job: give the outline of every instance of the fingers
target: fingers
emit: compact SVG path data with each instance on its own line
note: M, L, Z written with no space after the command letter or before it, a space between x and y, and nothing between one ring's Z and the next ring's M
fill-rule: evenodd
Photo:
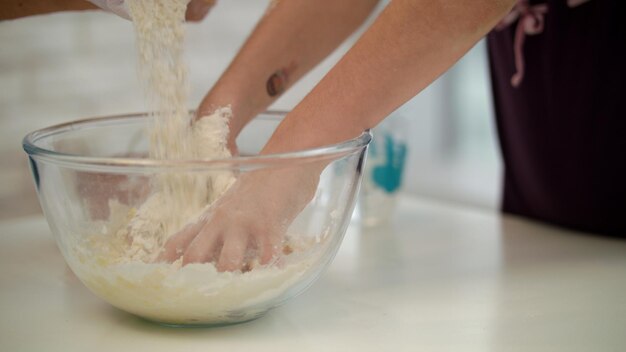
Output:
M215 253L220 241L220 232L215 229L211 229L211 222L204 226L202 228L196 237L191 241L183 255L183 266L192 263L203 263L210 262L214 259Z
M217 266L218 271L232 271L241 270L243 267L245 254L248 247L248 235L246 234L234 233L224 239L224 244L222 248Z
M252 226L243 226L239 224L233 224L234 219L213 214L213 216L187 226L169 239L157 261L173 262L182 257L182 266L193 263L205 263L214 262L218 271L245 271L250 270L247 266L246 260L252 260L246 256L248 249L254 252L254 256L261 265L269 264L280 254L285 231L281 226L279 230L274 226L261 225L257 222Z
M166 243L163 250L157 259L157 262L172 262L178 260L192 242L206 222L201 221L197 223L188 225L179 232L171 237Z
M195 22L200 21L204 18L213 6L215 4L215 0L191 0L187 6L186 15L186 20Z
M282 236L278 236L274 233L268 232L264 233L257 237L257 241L260 253L259 256L260 264L264 265L269 263L279 252L279 245L281 241Z

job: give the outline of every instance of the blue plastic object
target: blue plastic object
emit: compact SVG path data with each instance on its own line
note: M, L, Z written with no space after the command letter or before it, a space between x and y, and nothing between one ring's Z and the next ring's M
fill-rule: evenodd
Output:
M391 135L385 135L384 140L385 146L384 150L385 154L385 162L382 164L374 167L372 171L372 178L375 184L384 190L388 193L393 193L399 188L401 184L407 150L407 147L405 143L395 142ZM375 145L373 149L374 154L378 152L378 151Z

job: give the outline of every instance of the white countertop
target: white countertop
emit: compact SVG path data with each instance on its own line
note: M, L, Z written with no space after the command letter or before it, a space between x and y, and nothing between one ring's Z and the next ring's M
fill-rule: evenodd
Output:
M175 329L152 324L112 308L85 289L66 266L42 216L0 222L0 350L5 351L256 351L501 351L626 351L626 241L571 232L474 208L403 197L392 225L365 231L351 227L337 257L328 270L308 291L257 320L245 324L209 329Z

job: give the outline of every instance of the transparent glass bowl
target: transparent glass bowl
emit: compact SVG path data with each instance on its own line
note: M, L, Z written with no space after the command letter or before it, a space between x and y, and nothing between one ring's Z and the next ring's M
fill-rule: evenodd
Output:
M94 293L116 307L149 320L171 325L222 325L254 319L305 290L324 270L337 252L351 217L361 178L361 172L371 135L366 132L356 138L334 145L297 152L258 156L259 152L283 117L283 112L268 112L258 116L242 131L237 140L240 156L219 160L156 160L148 158L148 117L144 114L129 115L82 120L35 131L24 138L23 146L28 155L41 206L64 258L78 278ZM164 262L132 260L126 256L131 241L125 231L135 216L158 190L153 181L164 175L177 174L207 176L227 173L236 180L247 174L262 171L298 172L316 165L322 165L316 191L304 208L289 225L283 238L282 251L268 264L257 264L250 271L218 272L213 263L183 265Z

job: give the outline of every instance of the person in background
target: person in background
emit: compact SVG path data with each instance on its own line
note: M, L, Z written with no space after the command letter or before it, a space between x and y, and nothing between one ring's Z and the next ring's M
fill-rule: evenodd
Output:
M622 236L626 234L626 218L621 214L626 207L626 122L619 106L620 87L626 78L625 24L618 17L623 11L624 4L617 0L457 0L393 0L387 6L351 49L303 100L287 115L263 150L264 155L316 147L349 139L376 125L398 107L421 91L456 62L478 41L487 34L496 117L505 170L502 207L503 211L583 231ZM250 119L263 110L334 49L367 18L377 4L376 0L291 0L274 1L230 65L199 106L198 116L206 115L219 106L231 104L234 115L230 125L233 140ZM216 261L220 270L240 270L243 266L244 253L249 246L259 247L261 263L268 262L276 254L287 223L295 217L314 193L319 168L298 174L276 175L253 174L240 178L211 217L187 227L169 241L161 259L174 260L182 255L184 263ZM268 214L260 214L258 208L267 209Z
M617 17L626 10L626 3L616 0L559 0L537 1L521 0L488 36L488 43L496 121L504 165L504 186L502 209L506 212L544 221L578 230L626 237L626 137L626 115L620 104L626 75L626 24Z

